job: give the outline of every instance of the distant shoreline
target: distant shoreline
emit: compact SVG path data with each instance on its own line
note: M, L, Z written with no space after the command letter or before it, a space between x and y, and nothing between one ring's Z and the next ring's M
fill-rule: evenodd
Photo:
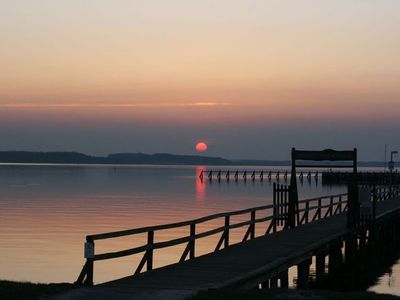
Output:
M166 165L209 165L218 166L290 166L292 162L288 161L262 160L231 160L219 157L212 157L196 155L180 155L165 153L148 154L142 153L120 153L110 154L106 156L92 156L77 152L45 152L23 151L0 151L0 165L20 165L24 164L41 165L52 165L56 164L61 165ZM372 161L361 161L357 163L361 167L384 167L384 162ZM335 167L335 162L331 162L331 166ZM400 165L396 163L396 168Z

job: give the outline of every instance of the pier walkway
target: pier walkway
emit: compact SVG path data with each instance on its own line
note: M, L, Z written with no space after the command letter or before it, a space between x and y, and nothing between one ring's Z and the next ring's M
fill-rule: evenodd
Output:
M255 287L261 283L266 283L273 287L279 277L281 287L287 286L287 273L289 267L297 265L300 273L306 269L300 267L306 263L309 267L311 257L323 254L323 259L339 244L339 253L347 236L351 233L346 224L346 213L333 209L340 204L330 199L331 205L324 206L319 200L319 212L316 206L314 218L310 218L310 222L305 222L292 229L283 230L250 239L238 244L230 245L222 250L167 266L124 278L94 286L81 287L55 297L57 300L83 299L184 299L202 290L232 286L239 287ZM391 197L387 197L376 203L376 222L400 213L400 200L397 192L391 191ZM313 207L308 203L309 210L304 210L303 219L308 221L308 212ZM329 255L330 264L335 262ZM321 207L325 209L326 214L321 212ZM254 218L250 225L256 223ZM297 280L301 280L300 275Z

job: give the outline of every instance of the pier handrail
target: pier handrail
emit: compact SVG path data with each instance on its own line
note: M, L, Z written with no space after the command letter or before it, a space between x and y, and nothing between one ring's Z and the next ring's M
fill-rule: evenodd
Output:
M209 221L227 216L231 216L244 214L248 213L252 211L257 211L262 210L271 209L275 206L272 204L260 206L228 212L212 214L207 216L185 221L165 224L150 226L126 230L109 232L100 234L89 235L86 237L95 240L113 238L130 235L133 235L143 233L150 231L156 231L169 229L182 227L187 226L194 223L197 224L203 223Z
M287 218L287 213L277 213L279 207L287 205L282 203L280 204L271 204L227 212L214 214L196 219L186 221L138 228L91 235L86 236L85 251L86 262L76 282L78 284L82 284L93 285L93 265L95 261L117 258L145 252L134 274L135 275L140 274L146 264L146 271L153 270L153 250L158 249L175 246L181 244L187 244L179 262L195 258L195 240L213 235L223 232L215 248L214 252L230 246L229 240L230 230L242 227L248 226L247 230L241 242L243 242L256 237L255 225L259 223L266 223L267 229L263 235L267 235L271 233L286 229L286 225L276 221ZM310 219L313 221L331 216L345 211L347 207L347 193L317 197L316 198L300 200L299 213L303 214L298 221L298 225L304 224L309 222L309 216L311 211L315 210L315 215ZM113 252L95 254L94 240L108 239L139 234L147 233L147 241L146 245L131 248ZM189 226L189 234L182 237L160 242L154 242L155 233L162 230L184 227ZM196 225L221 218L225 225L202 232L196 234ZM249 213L249 219L235 223L231 223L230 217L235 216L244 215ZM257 218L255 212L271 210L271 214ZM312 203L318 203L315 205L309 205Z

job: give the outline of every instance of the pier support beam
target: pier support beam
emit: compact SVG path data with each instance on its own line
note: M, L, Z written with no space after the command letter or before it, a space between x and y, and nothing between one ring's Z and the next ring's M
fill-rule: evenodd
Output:
M279 277L275 276L271 278L270 279L270 283L269 285L270 289L274 289L278 288L278 278Z
M329 250L329 262L328 266L329 270L329 274L330 276L334 276L341 268L343 258L341 249L342 247L342 242L341 242L331 246Z
M320 253L316 255L316 282L318 282L318 283L322 281L325 275L325 263L326 253Z
M309 277L310 271L311 259L307 259L307 260L297 265L297 288L300 289L305 289L309 287Z
M278 275L280 282L280 288L285 288L286 290L289 286L289 282L288 271L287 269L286 271L282 272Z
M353 264L355 261L357 250L357 242L356 237L352 236L345 239L345 260L346 264Z

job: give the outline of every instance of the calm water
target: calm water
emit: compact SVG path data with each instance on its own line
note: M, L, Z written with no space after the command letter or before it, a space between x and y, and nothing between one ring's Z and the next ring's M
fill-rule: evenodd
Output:
M209 214L272 203L272 183L267 180L253 182L249 180L236 183L232 180L228 183L224 180L202 183L196 176L205 167L181 166L73 166L51 165L0 165L0 279L25 280L40 282L74 281L79 273L84 262L83 255L83 244L85 235L191 219ZM140 257L136 256L122 259L111 260L95 264L95 282L100 282L131 274L135 269ZM131 236L96 243L96 253L134 247L145 243L145 236ZM345 187L330 187L319 184L313 179L310 184L305 180L303 185L299 184L299 198L304 198L337 193L345 191ZM155 255L155 267L178 261L185 245L168 249L158 250ZM198 245L197 254L206 253L214 248L219 237L203 239ZM156 241L170 239L186 233L186 228L181 231L163 232L155 237ZM232 240L239 240L243 235L244 231L238 230L233 233ZM211 222L203 225L200 231L217 225ZM260 224L259 231L266 230ZM382 285L386 285L383 278ZM400 284L394 286L399 288Z

